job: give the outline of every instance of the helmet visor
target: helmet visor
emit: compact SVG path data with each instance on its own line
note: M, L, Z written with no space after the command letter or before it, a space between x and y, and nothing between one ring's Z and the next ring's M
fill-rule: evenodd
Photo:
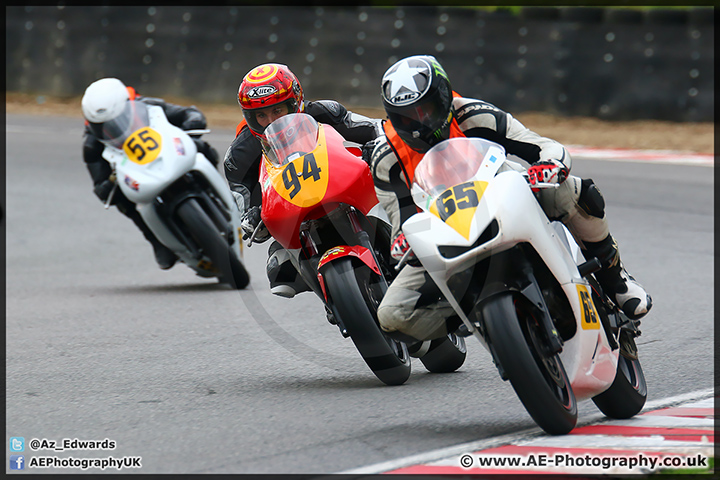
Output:
M437 91L425 101L419 104L414 104L402 107L395 107L387 109L388 117L397 133L410 147L423 152L439 141L447 138L449 123L451 119L451 113L452 97L445 92Z
M92 133L102 142L116 148L121 148L128 136L140 128L149 125L149 117L146 104L142 102L133 101L129 101L125 106L122 113L113 119L103 123L89 123Z
M269 124L278 118L289 114L298 113L299 109L297 101L293 98L267 107L253 109L243 109L243 115L250 129L257 134L262 135Z

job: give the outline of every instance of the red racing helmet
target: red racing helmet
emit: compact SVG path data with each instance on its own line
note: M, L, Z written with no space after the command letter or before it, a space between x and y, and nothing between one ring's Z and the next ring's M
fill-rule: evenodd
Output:
M256 67L246 74L239 87L238 94L238 101L248 126L254 135L263 139L266 126L260 125L256 118L256 111L273 106L283 104L287 106L287 113L296 113L304 111L304 102L302 88L298 79L286 65L281 64L268 63Z

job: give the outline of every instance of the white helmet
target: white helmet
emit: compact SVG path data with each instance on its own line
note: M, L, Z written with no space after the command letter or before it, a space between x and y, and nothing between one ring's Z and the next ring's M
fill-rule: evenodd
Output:
M94 82L88 86L84 94L81 102L83 114L86 120L92 123L104 123L114 119L122 113L127 104L130 99L128 91L123 82L116 78L104 78Z

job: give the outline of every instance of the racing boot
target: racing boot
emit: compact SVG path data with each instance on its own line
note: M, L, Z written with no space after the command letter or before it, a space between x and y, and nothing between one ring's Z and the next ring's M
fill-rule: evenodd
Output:
M153 247L155 259L159 267L164 270L172 268L178 259L175 253L159 241L157 238L145 223L140 214L136 209L134 204L122 196L116 196L116 207L125 215L133 221Z
M270 284L270 289L273 294L287 298L292 298L299 293L305 292L311 290L292 263L289 254L277 241L273 241L268 250L268 259L266 267L266 271Z
M597 257L601 264L601 270L594 274L604 291L623 311L631 319L636 320L641 318L648 313L652 306L652 298L645 290L625 269L620 259L618 247L612 236L608 235L605 239L599 242L584 242L585 248L582 253L587 258Z
M177 255L173 252L167 247L156 239L150 243L153 245L155 259L160 269L166 270L172 268L178 259Z

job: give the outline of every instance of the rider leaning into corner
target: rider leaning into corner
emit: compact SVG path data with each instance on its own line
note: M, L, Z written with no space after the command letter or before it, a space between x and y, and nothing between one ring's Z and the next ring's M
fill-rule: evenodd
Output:
M399 60L386 71L381 81L382 99L389 120L383 123L385 135L376 139L370 162L378 198L388 214L393 227L392 257L399 260L409 248L401 229L402 224L418 211L412 200L411 187L415 169L425 153L435 144L452 137L481 137L502 145L508 154L514 155L531 164L527 171L530 183L545 182L560 184L559 189L532 189L543 210L550 219L563 221L574 237L586 258L598 257L602 269L595 274L602 287L631 319L640 319L651 309L651 296L627 273L620 259L617 243L610 234L604 208L605 202L598 188L591 179L583 179L570 175L571 159L564 145L529 130L510 114L483 100L462 97L452 90L447 74L433 56L418 55ZM430 340L442 337L457 330L462 323L417 259L413 259L400 272L388 289L378 309L379 323L384 330L397 339L416 343L411 350L419 349L421 345L417 340ZM509 162L502 168L523 171L523 166L515 162Z
M261 190L259 184L259 170L262 154L261 141L265 140L264 131L271 122L285 115L295 113L305 113L311 115L318 122L331 125L347 140L364 145L374 139L381 133L379 120L369 118L349 111L341 104L332 100L304 101L303 91L298 79L286 65L270 63L255 67L243 78L238 91L238 99L244 118L236 128L236 136L226 153L224 161L225 175L242 217L243 239L249 238L260 222L261 202ZM266 270L272 293L283 297L292 298L298 293L310 290L290 261L290 256L276 240L269 246ZM261 226L254 238L255 242L261 243L271 238L268 230Z
M119 117L133 100L161 107L170 123L184 130L206 129L207 125L206 117L194 106L185 107L165 102L163 99L140 96L132 87L127 86L117 78L103 78L92 83L86 90L81 102L85 122L83 152L83 157L94 185L94 192L102 202L106 202L115 184L115 179L110 165L102 156L105 138L102 125ZM125 215L133 221L153 247L155 258L160 269L169 269L175 264L178 258L173 252L159 241L145 223L136 208L135 204L126 198L120 189L116 187L110 205L114 205ZM218 152L206 142L191 135L198 149L216 168L219 160Z

